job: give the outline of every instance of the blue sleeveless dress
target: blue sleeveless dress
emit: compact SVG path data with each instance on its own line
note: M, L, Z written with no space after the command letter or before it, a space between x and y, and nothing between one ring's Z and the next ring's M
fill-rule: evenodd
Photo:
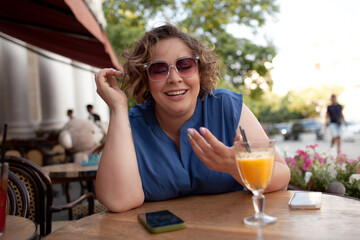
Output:
M141 105L136 105L131 108L129 112L129 117L132 130L138 165L145 197L145 201L151 201L164 200L189 195L219 193L245 189L229 174L211 170L197 157L190 144L188 139L187 132L187 128L193 128L199 131L199 127L205 127L209 129L215 137L227 146L232 146L236 135L236 131L240 118L243 100L242 95L225 89L214 90L213 95L209 94L203 101L198 97L196 108L192 117L181 127L180 134L180 155L177 149L176 145L166 134L162 129L157 121L154 111L154 107L152 102L147 102Z

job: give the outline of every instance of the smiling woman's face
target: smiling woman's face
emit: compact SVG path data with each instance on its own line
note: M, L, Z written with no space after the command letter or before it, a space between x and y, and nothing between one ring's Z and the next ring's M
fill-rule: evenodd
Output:
M155 110L157 115L162 115L166 114L167 117L172 117L177 118L182 117L189 119L192 115L195 109L198 95L200 90L200 78L198 69L191 77L181 77L173 67L171 67L170 73L167 79L162 81L156 82L149 79L149 89L155 102ZM179 58L188 57L192 57L192 53L185 43L181 39L176 38L160 40L153 56L152 62L163 61L167 62L170 65L174 65Z

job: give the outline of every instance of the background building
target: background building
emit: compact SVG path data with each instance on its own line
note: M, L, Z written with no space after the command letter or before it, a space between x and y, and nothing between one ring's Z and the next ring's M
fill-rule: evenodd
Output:
M8 138L31 138L35 136L35 132L42 131L60 130L68 120L66 113L68 109L73 109L75 118L88 118L86 104L92 104L95 112L99 114L103 122L107 123L109 119L109 110L104 101L97 95L94 74L98 69L96 60L105 60L101 67L109 67L118 66L117 59L103 30L106 25L103 15L100 1L73 2L64 0L55 3L51 1L44 5L45 1L35 2L24 2L20 0L13 2L1 2L0 20L0 130L4 124L8 123ZM93 59L94 65L85 64L66 57L68 49L72 48L74 59L82 58L86 61L93 56L92 51L95 49L81 49L82 40L84 44L93 44L100 47L99 57ZM28 42L42 42L46 47L63 48L64 55L55 54L30 44ZM35 31L53 31L46 35L35 35L27 41L22 41L11 36L21 36L20 39L26 39L31 32L31 28ZM53 32L61 36L79 38L54 44L50 43L59 39L49 37ZM50 7L45 11L51 11L52 14L59 14L59 17L49 16L54 19L54 26L50 26L50 19L42 19L51 14L43 13L45 7ZM10 11L16 3L20 20ZM27 29L30 25L30 31L22 35L18 29ZM73 25L77 25L80 33L75 33L73 29L69 30ZM31 9L21 9L22 5L33 8ZM32 14L20 14L24 11ZM75 46L75 42L80 44Z

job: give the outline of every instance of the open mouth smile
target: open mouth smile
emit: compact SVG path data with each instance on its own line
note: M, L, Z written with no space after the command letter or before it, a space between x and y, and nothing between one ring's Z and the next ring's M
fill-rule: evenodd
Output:
M186 90L179 90L175 91L171 91L164 93L168 96L178 96L183 95L188 91Z

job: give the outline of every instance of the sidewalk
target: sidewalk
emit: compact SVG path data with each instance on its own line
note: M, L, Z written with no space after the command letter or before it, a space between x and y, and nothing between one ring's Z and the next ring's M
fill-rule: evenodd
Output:
M54 195L53 204L56 205L63 205L67 203L66 200L65 194L63 193L61 184L55 184L53 185ZM74 183L70 183L70 191L71 199L73 200L79 197L81 191L81 187L80 183L76 182L72 182ZM68 212L69 211L65 210L64 211L58 212L53 213L52 216L53 221L64 221L68 220Z
M288 155L293 156L298 149L304 150L308 144L312 144L310 145L318 144L317 152L321 153L325 152L327 153L336 155L336 149L330 149L330 136L325 135L324 140L316 140L315 134L302 134L299 141L290 140L284 141L282 135L274 135L269 137L276 139L276 146L279 152L284 156L285 150ZM346 154L350 158L357 159L360 155L360 134L356 134L353 142L342 141L342 153Z

